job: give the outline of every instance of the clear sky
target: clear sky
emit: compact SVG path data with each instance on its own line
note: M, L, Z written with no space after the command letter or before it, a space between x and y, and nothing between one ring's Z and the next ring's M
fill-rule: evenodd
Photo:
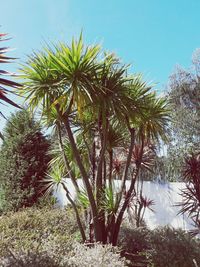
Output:
M131 63L133 66L132 70L138 72L142 72L147 79L157 83L157 89L164 90L169 76L177 63L185 67L189 67L193 51L200 46L200 0L127 0L5 0L0 0L1 15L0 19L1 31L8 32L13 39L7 42L8 45L16 49L10 55L18 57L17 63L23 62L32 51L40 49L45 41L49 42L62 40L67 42L71 40L72 36L78 36L82 29L84 36L87 43L101 42L104 48L114 52L126 63ZM12 109L1 105L0 108L7 116ZM9 65L9 70L17 71L18 64L13 65ZM0 130L3 125L2 119L0 122Z

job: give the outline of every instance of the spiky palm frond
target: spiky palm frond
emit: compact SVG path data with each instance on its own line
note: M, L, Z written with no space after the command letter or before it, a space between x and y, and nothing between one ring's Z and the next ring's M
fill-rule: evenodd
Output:
M139 206L140 204L141 206L141 207L145 209L148 208L150 211L155 212L152 207L153 206L155 205L155 201L151 199L146 196L140 195L138 199Z
M166 98L157 98L156 94L154 93L150 93L146 98L144 102L144 106L145 105L143 109L142 116L138 117L137 124L137 137L139 141L143 138L149 142L158 141L161 139L165 141L167 141L167 129L170 118L170 110L168 102Z
M65 170L65 172L69 171L65 169L65 165L64 163L62 154L58 142L55 142L52 148L49 152L52 157L52 159L49 164L49 166L58 166L63 170ZM80 172L76 163L71 147L68 139L66 137L63 142L63 144L64 152L69 162L71 170L72 170L76 177L80 177Z
M118 147L124 147L128 140L128 131L124 128L122 124L119 123L119 121L113 121L115 120L111 121L108 128L107 137L107 150L110 151Z
M84 47L81 35L78 41L72 40L71 46L61 43L53 48L53 49L49 47L45 48L43 52L33 54L29 59L29 60L22 70L25 78L24 87L23 91L21 93L25 95L33 109L42 103L43 108L48 109L53 105L59 104L61 110L64 113L69 105L70 104L73 108L79 112L81 112L82 107L86 105L87 102L92 102L96 96L97 98L97 93L94 89L94 80L99 67L99 65L96 60L100 50L100 46L90 46Z
M183 178L185 179L186 183L186 188L181 190L182 202L176 204L181 207L179 214L187 214L194 222L196 226L200 229L200 176L200 158L199 154L192 154L192 155L186 158L185 161L185 165L183 169Z
M85 209L89 208L90 204L87 194L87 192L83 189L78 193L77 197L77 201L79 205Z
M146 142L144 145L139 144L135 144L132 154L132 163L135 165L137 165L139 161L141 165L142 170L143 169L145 169L149 171L152 171L152 167L153 167L156 154L154 146ZM142 154L141 153L141 149L143 149Z
M10 80L11 79L3 78L1 77L4 76L14 76L13 74L7 71L0 69L0 101L3 101L9 104L18 108L20 108L16 103L9 99L6 95L6 94L11 91L7 89L7 87L14 88L18 88L22 86L20 84ZM0 64L9 63L11 63L15 58L10 57L6 56L6 54L9 50L9 48L7 47L0 47ZM0 42L3 41L8 40L4 38L8 35L6 34L0 33Z
M115 191L115 187L113 183L112 186L106 186L104 190L104 197L101 202L101 208L109 215L116 215L117 211L118 195Z
M59 186L61 186L64 181L65 173L63 169L58 165L54 165L49 171L41 182L41 189L43 193L44 191L44 196L48 196L49 195L53 192L55 192L58 190Z

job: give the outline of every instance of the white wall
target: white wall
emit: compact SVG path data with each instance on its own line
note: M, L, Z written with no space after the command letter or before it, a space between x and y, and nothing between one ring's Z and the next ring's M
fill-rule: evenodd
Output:
M158 226L162 226L169 225L175 228L181 228L185 230L193 229L194 227L192 224L191 220L184 215L177 215L180 207L173 206L182 201L182 197L180 195L180 190L184 188L185 184L176 182L172 183L158 183L152 182L146 181L148 182L144 182L143 189L143 195L149 198L154 200L155 204L153 208L155 212L154 213L147 209L144 217L146 223L148 227L152 229ZM55 194L57 198L60 205L64 206L68 204L68 201L65 195L65 193L62 187L59 187ZM69 191L73 199L74 199L76 195L75 190L72 183L70 179L66 179L66 184ZM81 178L78 181L80 188L83 188L83 184ZM115 180L115 185L116 189L120 184L120 181ZM131 181L126 181L126 187L128 188Z

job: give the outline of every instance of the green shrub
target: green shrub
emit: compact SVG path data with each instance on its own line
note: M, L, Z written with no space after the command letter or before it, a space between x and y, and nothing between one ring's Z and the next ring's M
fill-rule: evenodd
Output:
M69 207L67 210L61 209L37 208L27 208L21 211L8 213L0 217L0 267L19 267L23 266L38 267L81 267L121 267L125 266L125 261L121 258L117 249L110 246L104 246L97 244L90 248L90 247L78 243L77 235L78 231L73 211Z
M5 212L13 210L16 211L23 207L29 207L37 202L41 195L41 181L47 170L50 159L48 152L50 146L50 142L44 135L39 125L29 113L27 110L21 110L12 115L10 119L9 119L3 132L4 136L4 141L1 147L0 154L0 207L0 211Z
M119 241L119 245L123 250L124 254L129 253L140 255L146 255L149 261L149 266L160 267L195 267L193 260L194 258L200 267L200 240L198 239L192 238L190 234L180 229L176 230L168 227L158 228L151 231L145 228L138 228L132 229L125 227L121 230Z
M55 260L45 253L26 252L28 253L22 252L14 253L11 251L10 250L10 255L1 259L1 263L0 264L1 267L26 267L24 266L33 267L56 267L60 266L55 262Z
M159 228L153 231L151 235L151 246L153 250L151 254L152 256L152 260L156 267L194 267L193 259L195 259L199 267L200 265L200 240L197 240L191 237L191 235L182 230L177 230L166 227L164 228Z
M21 211L15 213L11 212L5 215L0 217L0 258L6 257L10 257L10 251L18 255L22 254L25 255L30 251L34 253L44 253L46 252L50 255L54 255L58 256L67 254L71 249L72 243L77 236L77 230L76 221L73 213L70 209L66 210L62 209L52 209L44 208L40 209L32 208L28 208Z

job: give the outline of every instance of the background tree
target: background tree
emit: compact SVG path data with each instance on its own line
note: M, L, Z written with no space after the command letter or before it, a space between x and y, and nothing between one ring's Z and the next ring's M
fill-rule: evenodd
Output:
M41 187L40 182L45 175L50 158L47 153L50 146L50 143L42 132L38 122L37 123L27 110L23 110L17 112L11 116L6 125L3 132L4 136L4 141L1 147L0 156L0 167L1 171L0 174L1 196L3 199L0 200L2 207L0 208L4 211L11 210L17 210L22 207L32 206L35 202L36 203L41 195Z
M200 119L199 121L200 113L200 50L198 49L193 53L192 66L188 69L183 69L181 66L177 66L175 72L169 77L168 95L166 95L169 99L172 111L172 119L168 127L169 135L169 141L165 148L163 153L157 158L155 168L155 176L161 180L175 181L179 181L183 179L182 172L182 168L185 164L185 159L189 154L193 153L195 154L199 152L200 148Z

